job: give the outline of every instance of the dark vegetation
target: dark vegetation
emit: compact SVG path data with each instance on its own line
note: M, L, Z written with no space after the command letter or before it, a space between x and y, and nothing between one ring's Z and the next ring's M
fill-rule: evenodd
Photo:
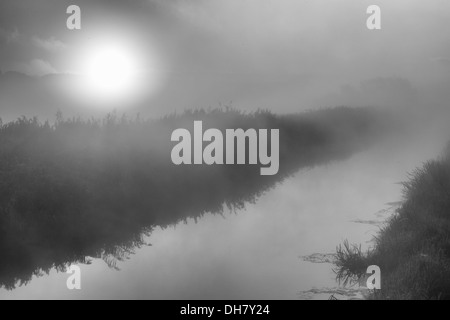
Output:
M360 246L350 245L346 242L338 247L335 265L338 279L345 282L355 282L363 277L369 265L378 265L381 269L381 289L370 296L374 299L446 299L450 299L450 144L445 153L439 159L427 162L424 166L412 173L409 179L404 185L404 201L402 205L376 236L374 248L368 252L362 252Z
M189 218L198 218L207 212L222 213L224 206L234 209L242 207L299 169L345 158L366 147L394 127L391 120L375 110L347 108L343 107L295 115L277 116L265 111L247 114L231 109L204 111L190 111L180 115L171 115L159 120L128 119L111 114L102 120L63 119L60 113L54 123L41 123L36 119L23 118L0 126L0 287L12 289L53 268L63 270L70 263L88 263L88 257L100 257L114 266L114 259L121 259L135 248L145 244L144 239L155 226L167 226ZM174 166L170 157L172 147L171 134L174 129L185 128L192 130L194 120L203 120L204 128L232 129L237 128L253 128L280 129L280 172L275 176L259 176L259 166L236 165L210 166Z

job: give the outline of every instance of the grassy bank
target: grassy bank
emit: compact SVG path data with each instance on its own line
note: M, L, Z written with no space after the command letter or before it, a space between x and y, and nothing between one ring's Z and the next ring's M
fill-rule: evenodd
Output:
M363 277L369 265L378 265L381 269L381 289L369 296L374 299L450 299L450 145L440 158L428 162L411 174L409 179L404 185L404 202L393 217L389 220L376 237L373 249L368 252L362 252L359 246L352 246L346 243L338 247L335 271L341 281L357 281Z

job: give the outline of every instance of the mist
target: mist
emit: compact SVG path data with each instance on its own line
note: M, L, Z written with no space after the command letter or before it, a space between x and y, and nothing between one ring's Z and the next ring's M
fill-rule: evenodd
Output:
M330 254L345 239L370 248L378 227L391 216L385 204L403 201L400 183L419 165L441 153L450 138L448 123L450 116L450 42L446 29L450 16L450 4L447 0L415 1L377 1L382 10L382 30L371 31L366 28L367 10L372 1L222 0L139 0L125 3L119 0L77 1L82 13L82 30L73 31L66 29L66 8L72 1L1 0L0 9L0 249L0 298L21 298L254 299L290 299L327 297L337 284L329 264L312 265L299 257L312 254ZM170 159L172 131L182 128L192 131L194 121L203 121L206 129L280 129L280 171L273 177L260 177L258 166L175 166ZM133 63L135 80L131 90L116 98L117 92L93 87L84 71L99 44L116 44L128 54L124 60ZM71 264L81 264L86 286L81 292L67 292L65 269ZM120 66L112 61L101 78L120 78Z

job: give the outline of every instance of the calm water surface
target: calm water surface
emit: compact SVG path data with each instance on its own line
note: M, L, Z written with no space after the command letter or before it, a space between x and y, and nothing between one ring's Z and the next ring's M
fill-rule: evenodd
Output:
M118 263L119 271L109 268L103 260L95 259L92 264L82 266L82 291L70 291L65 288L68 275L54 271L12 291L0 290L0 299L79 299L113 299L117 298L150 299L317 299L329 297L328 287L334 290L337 284L330 264L315 264L303 261L301 256L317 253L333 253L337 245L346 239L353 243L360 243L366 248L371 245L370 241L380 226L376 223L384 220L390 213L377 213L389 207L388 203L401 200L401 187L398 182L406 180L407 174L424 161L435 157L444 146L444 138L438 140L431 137L418 139L403 137L394 138L346 160L298 172L295 176L286 180L264 195L254 204L248 204L246 209L236 212L227 212L223 215L206 215L196 222L192 220L166 229L156 228L148 239L152 246L140 248L127 260Z

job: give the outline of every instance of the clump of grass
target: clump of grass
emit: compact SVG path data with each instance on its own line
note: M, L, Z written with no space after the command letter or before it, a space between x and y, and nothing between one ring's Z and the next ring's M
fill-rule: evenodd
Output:
M337 248L335 270L338 280L344 280L344 284L361 279L369 265L377 265L381 268L382 284L382 289L370 297L376 299L450 299L450 143L443 155L439 158L426 163L411 174L408 181L404 183L404 201L402 205L375 238L374 248L368 252L364 252L356 245L351 246L346 242Z
M349 244L348 240L345 240L343 244L341 244L336 248L335 263L335 269L333 270L339 283L345 286L349 284L353 285L359 282L360 280L365 274L367 267L366 257L367 255L362 252L361 245Z

